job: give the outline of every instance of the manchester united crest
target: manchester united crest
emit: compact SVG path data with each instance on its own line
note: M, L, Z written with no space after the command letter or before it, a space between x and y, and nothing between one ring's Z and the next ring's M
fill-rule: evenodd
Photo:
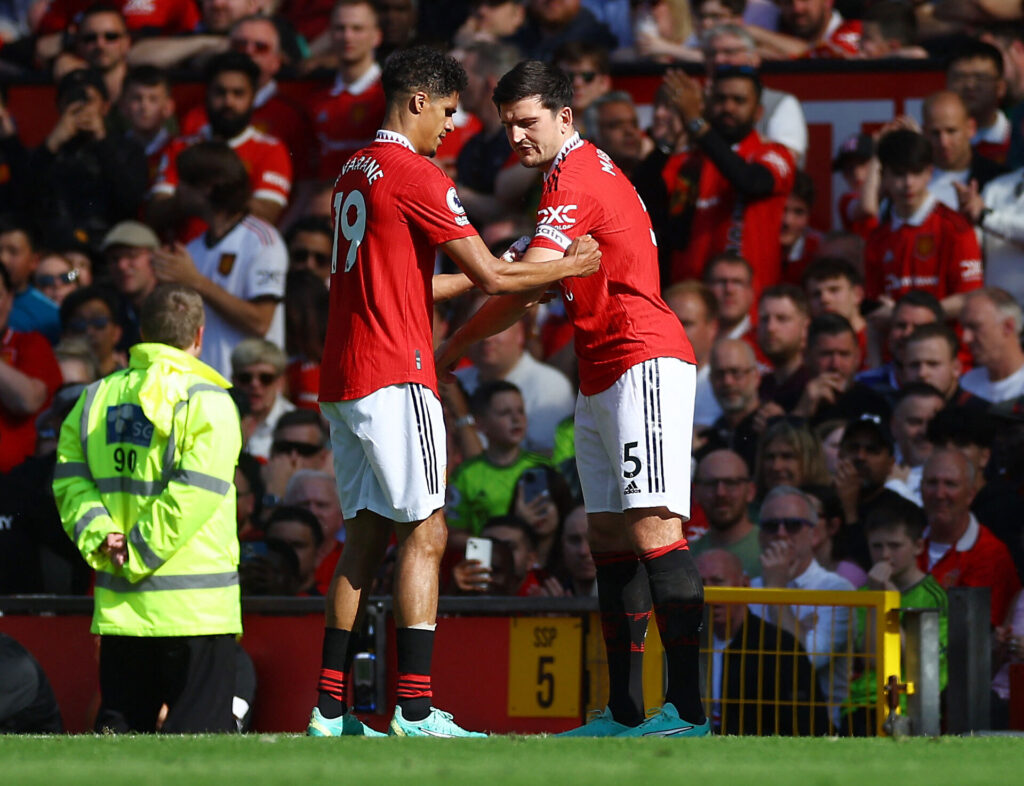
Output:
M935 236L932 234L922 234L916 238L915 245L915 256L922 258L930 257L935 252Z
M222 253L220 257L217 269L219 274L223 276L226 276L230 274L236 261L236 254L232 253Z

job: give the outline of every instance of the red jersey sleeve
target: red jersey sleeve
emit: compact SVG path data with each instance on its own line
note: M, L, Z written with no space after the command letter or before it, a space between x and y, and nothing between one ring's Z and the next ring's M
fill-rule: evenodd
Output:
M964 221L957 223L950 257L946 272L946 287L949 294L963 293L980 288L983 284L983 270L981 254L974 229Z
M772 194L788 194L792 190L795 178L796 167L794 159L788 149L781 145L775 144L768 144L751 158L751 162L760 164L770 171L775 181L775 187Z
M452 180L432 163L424 162L432 171L425 171L425 176L419 183L409 185L415 198L406 199L401 209L411 223L421 230L433 245L439 245L448 241L475 235L476 231L470 223Z
M275 144L268 145L266 155L262 162L262 167L257 181L253 183L253 194L255 198L268 200L285 206L289 199L292 183L292 167L291 160L286 147L279 141L275 139Z
M16 366L21 372L31 377L42 381L46 387L47 395L44 407L49 404L50 398L62 384L62 375L57 361L49 342L43 334L33 331L24 333L20 337L19 357Z

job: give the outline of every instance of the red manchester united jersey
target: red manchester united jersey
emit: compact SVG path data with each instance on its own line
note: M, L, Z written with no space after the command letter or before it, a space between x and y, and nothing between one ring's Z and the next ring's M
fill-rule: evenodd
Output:
M453 182L436 165L414 151L406 137L391 131L378 131L376 142L352 156L342 169L332 196L335 226L328 332L321 368L320 401L337 401L361 398L385 386L415 382L437 391L432 338L432 279L436 245L476 234L459 200Z
M130 31L147 30L169 34L186 33L196 29L201 19L197 3L192 0L118 0L112 4L120 10ZM77 22L83 12L97 3L93 0L51 0L37 30L38 34L65 32L73 22Z
M546 177L538 213L538 223L531 246L564 252L575 237L591 233L603 251L600 269L587 278L572 278L561 281L562 298L575 330L575 349L579 364L581 393L590 396L610 387L631 366L655 357L673 357L695 364L692 348L679 321L661 298L656 241L646 209L629 180L604 152L575 135L566 143Z
M315 169L316 177L321 180L332 180L337 177L343 165L353 153L371 142L384 117L386 102L380 78L380 68L375 63L368 72L351 84L346 84L339 78L331 88L312 96L309 112L318 146L318 162Z
M808 57L816 58L837 59L853 58L859 56L862 30L862 23L858 20L846 20L834 9L825 32L821 38L807 53Z
M838 202L838 211L841 223L844 231L857 234L866 239L879 224L877 216L854 218L854 209L860 200L860 193L853 191L848 191L841 195Z
M768 197L748 200L738 193L712 162L701 154L696 155L700 161L686 167L699 165L699 186L692 203L694 208L689 241L686 248L673 253L673 281L701 278L706 263L717 254L728 251L739 252L754 268L754 287L757 294L765 287L778 283L781 278L781 250L778 240L786 199L793 186L796 168L791 153L781 144L765 141L754 130L733 149L747 162L761 164L771 172L776 185Z
M906 222L893 217L879 225L869 237L865 251L865 296L871 299L883 295L897 299L912 289L923 289L940 299L981 287L983 280L981 256L974 230L964 218L929 195L925 202Z

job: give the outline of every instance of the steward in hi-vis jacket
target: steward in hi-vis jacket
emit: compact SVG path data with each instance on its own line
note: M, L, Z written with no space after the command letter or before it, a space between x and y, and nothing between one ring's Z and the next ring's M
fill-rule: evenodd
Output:
M148 297L140 313L143 342L131 347L129 366L87 387L61 428L53 489L65 530L96 572L93 632L101 635L100 680L102 703L95 727L115 731L155 731L161 704L170 709L161 729L168 732L228 731L235 728L231 705L234 692L235 635L241 632L234 475L242 440L238 412L227 390L229 381L197 359L203 339L203 303L196 291L177 285L161 285Z

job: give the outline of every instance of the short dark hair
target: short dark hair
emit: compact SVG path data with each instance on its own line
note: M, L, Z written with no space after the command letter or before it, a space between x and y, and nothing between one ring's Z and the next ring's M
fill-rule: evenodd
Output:
M596 71L600 74L610 75L610 54L607 48L599 44L582 40L571 40L562 44L555 50L553 60L554 64L567 63L575 63L587 58L593 60Z
M302 232L323 234L329 238L333 239L334 230L331 226L329 219L323 216L318 216L310 215L302 218L297 221L289 228L285 237L287 245L290 245L297 235Z
M166 71L158 67L151 65L140 65L130 69L126 74L124 81L124 89L131 85L139 85L147 87L153 87L162 86L169 92L171 87L170 83L170 79Z
M260 68L247 53L233 51L227 51L216 55L210 59L205 71L205 82L208 86L219 74L227 72L238 72L246 76L255 92L260 76Z
M729 79L742 79L747 81L753 86L757 102L760 103L763 90L763 86L757 69L752 66L746 65L724 65L715 68L712 75L712 84Z
M792 284L784 283L764 288L759 299L762 304L768 298L781 299L789 299L799 311L806 316L810 316L810 307L806 293L802 289Z
M65 297L60 306L59 315L62 326L66 328L73 313L84 304L93 301L100 301L107 307L113 319L117 321L120 311L118 298L112 291L96 285L92 285L73 290Z
M913 289L907 292L897 300L893 308L893 312L905 305L913 307L924 308L930 310L934 315L937 322L945 322L945 315L942 307L937 297L933 294L924 290Z
M427 93L431 98L441 98L464 91L467 85L466 73L461 64L452 57L432 47L421 45L393 52L385 62L382 75L382 84L389 106L407 96L420 91Z
M102 72L96 68L79 68L66 73L57 83L55 95L57 106L63 108L65 102L69 97L78 99L72 93L83 91L87 87L94 87L105 101L110 97Z
M927 526L927 518L923 509L909 500L899 495L890 495L871 507L864 518L864 529L866 534L882 530L889 531L902 526L908 537L912 540L920 540Z
M791 196L795 197L803 202L809 207L813 206L815 199L815 187L813 179L809 174L799 169L795 175Z
M493 100L496 107L534 97L539 98L541 105L553 113L572 105L573 93L572 82L563 71L554 65L537 60L524 60L519 63L500 79L494 91Z
M700 299L704 306L707 318L710 321L718 318L719 308L717 296L705 283L696 280L690 279L675 282L662 291L662 299L667 301L671 297L681 294L691 294Z
M0 235L12 232L19 232L24 235L31 250L34 251L39 251L39 242L35 227L26 217L18 214L7 214L0 217Z
M305 508L297 506L286 505L277 507L271 514L265 526L265 531L269 531L272 525L279 522L297 522L307 527L311 533L316 546L321 546L324 540L324 533L318 519L312 512Z
M512 528L518 530L523 533L532 548L536 550L538 543L538 539L536 531L528 523L518 516L512 515L503 515L488 519L481 529L481 534L491 527L502 526Z
M92 16L100 14L112 14L117 16L120 20L125 30L128 31L127 23L124 14L119 6L113 4L108 2L98 2L90 5L82 12L78 22L79 29L85 20Z
M987 448L991 446L996 434L995 421L987 412L971 408L959 407L947 407L939 411L927 424L926 434L928 441L937 446L952 444L958 447L973 445Z
M824 313L812 319L808 331L807 345L809 348L814 346L819 338L826 336L836 336L844 334L850 334L856 343L858 335L848 320L839 314L831 313Z
M897 391L894 406L909 398L916 397L930 397L937 398L944 401L944 396L938 389L929 383L919 380L907 383Z
M703 276L705 283L709 280L713 269L720 264L740 265L746 269L749 278L752 283L754 276L754 270L752 265L745 257L734 251L727 251L714 255L706 264L704 270Z
M259 520L262 510L265 485L262 476L262 465L256 457L244 451L239 454L237 468L247 480L253 499L253 509L252 518L254 522Z
M933 153L930 141L923 134L907 129L896 129L882 136L877 146L877 155L882 167L896 174L920 173L933 163Z
M1004 77L1004 64L1002 54L999 49L991 44L973 38L965 39L962 43L946 61L946 71L950 70L955 63L966 60L979 59L988 60L994 67L999 77Z
M864 282L862 273L846 259L839 257L822 257L813 261L805 270L801 277L801 282L805 288L812 281L825 281L836 278L845 278L852 286L862 286Z
M328 429L320 413L310 409L296 409L283 413L278 419L273 430L275 436L284 428L296 426L313 426L319 429L321 436L321 445L325 446L329 443L330 437Z
M180 181L198 188L210 188L210 201L214 208L229 213L247 212L251 189L249 175L243 163L236 152L224 142L208 140L196 143L183 150L176 161Z
M486 413L494 397L502 393L514 393L522 395L521 389L514 384L502 379L482 383L472 394L469 401L471 411L478 416Z
M914 342L937 338L944 340L949 347L952 358L956 358L960 350L960 341L955 331L947 325L941 322L935 322L916 326L904 343L904 347Z

